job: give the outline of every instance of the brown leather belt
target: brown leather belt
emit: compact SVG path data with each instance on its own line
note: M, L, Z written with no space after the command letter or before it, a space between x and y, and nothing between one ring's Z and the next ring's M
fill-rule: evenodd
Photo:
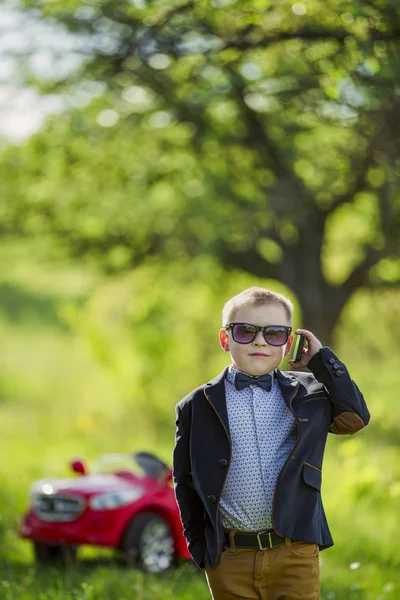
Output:
M280 536L273 530L269 530L256 533L240 532L235 532L233 535L233 541L235 546L239 548L255 548L260 550L271 549L285 544L285 537ZM230 535L229 531L224 531L225 545L231 547Z

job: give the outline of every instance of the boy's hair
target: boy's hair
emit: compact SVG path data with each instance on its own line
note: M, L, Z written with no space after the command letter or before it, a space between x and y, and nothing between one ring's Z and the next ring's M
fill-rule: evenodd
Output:
M222 325L224 327L233 320L237 309L249 305L264 305L278 303L282 305L285 310L289 320L291 321L293 309L293 304L287 297L279 293L263 288L252 286L238 294L226 302L223 308L222 317Z

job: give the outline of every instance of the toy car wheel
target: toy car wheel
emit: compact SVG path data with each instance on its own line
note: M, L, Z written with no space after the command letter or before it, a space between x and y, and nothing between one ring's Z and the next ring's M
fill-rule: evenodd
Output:
M160 573L166 571L173 563L175 556L175 546L173 537L169 526L165 519L153 513L141 513L131 522L126 531L122 544L122 549L125 559L129 566L141 567L144 571L152 573Z
M38 542L33 542L34 555L37 564L46 565L54 565L67 566L73 563L76 559L77 549L75 546L67 545L54 545Z

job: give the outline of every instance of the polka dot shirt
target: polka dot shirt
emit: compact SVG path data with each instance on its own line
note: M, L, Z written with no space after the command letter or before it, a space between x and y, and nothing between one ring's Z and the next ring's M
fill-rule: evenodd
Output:
M279 472L287 459L297 439L297 433L295 421L282 396L277 380L273 379L271 391L267 392L254 384L239 391L235 389L234 379L237 371L230 366L225 381L225 390L232 448L232 456L231 465L221 497L220 508L223 526L227 528L243 531L260 531L272 528L272 503L275 486Z

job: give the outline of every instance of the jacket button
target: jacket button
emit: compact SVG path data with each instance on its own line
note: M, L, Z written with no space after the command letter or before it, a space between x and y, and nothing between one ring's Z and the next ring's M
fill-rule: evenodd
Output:
M333 368L336 370L337 368L338 370L340 366L339 363L337 363L337 362L333 364Z
M220 467L222 468L226 468L228 465L228 461L225 459L220 459L219 462Z
M214 495L210 495L209 494L208 499L211 504L215 504L217 501L216 497Z
M336 372L336 376L339 377L344 374L344 371L338 370Z
M333 357L329 359L329 363L332 364L336 362L336 361Z

